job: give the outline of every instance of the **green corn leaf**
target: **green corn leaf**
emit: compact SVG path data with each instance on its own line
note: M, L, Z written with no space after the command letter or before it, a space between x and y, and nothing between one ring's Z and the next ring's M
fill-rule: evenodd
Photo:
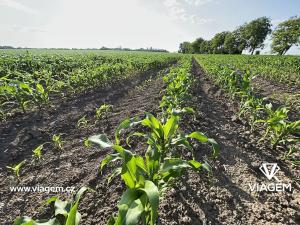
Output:
M112 216L111 216L108 222L107 221L107 225L115 225L116 223L116 218Z
M127 146L131 147L129 143L130 139L135 136L138 137L145 137L147 136L143 133L139 132L136 132L129 134L126 139L126 142Z
M208 141L208 137L204 134L201 132L196 131L188 135L189 138L192 138L197 140L202 143L206 143Z
M79 201L76 201L76 202L72 207L69 213L66 221L66 225L78 225L81 219L81 214L77 211L78 207Z
M142 214L144 210L144 208L140 199L135 199L130 205L126 215L126 220L125 224L128 225L137 225Z
M120 141L120 137L121 133L124 129L127 129L139 123L140 123L140 119L137 117L135 117L131 119L126 119L122 122L120 124L117 128L115 132L115 137L116 145L119 145Z
M195 111L190 107L185 107L181 109L172 109L172 114L175 115L179 115L185 113L195 113Z
M127 212L131 205L140 195L140 194L137 190L131 189L127 189L123 194L120 201L118 205L119 211L118 217L115 220L115 225L126 225L126 218Z
M109 155L108 155L101 161L100 166L100 170L102 170L104 166L105 166L111 162L113 162L117 160L121 159L123 158L119 157L119 154L111 154Z
M121 175L123 179L127 186L131 187L129 188L134 188L137 180L137 176L136 171L137 170L135 158L133 155L126 154L125 158L125 162L122 168L122 175Z
M101 148L109 148L113 146L112 142L111 142L105 134L101 134L99 135L95 135L88 138L88 140L99 145L100 145Z
M55 202L58 198L58 196L54 196L46 200L43 204L44 205L48 205L53 202Z
M59 215L63 215L66 219L67 218L69 209L70 209L71 205L72 204L67 201L63 201L59 199L57 199L54 204L55 212L55 216Z
M109 185L113 179L117 176L121 174L122 170L122 168L120 167L117 168L116 167L108 178L107 181Z
M159 192L158 188L152 181L146 180L145 183L145 187L142 189L146 194L149 200L151 207L151 218L150 225L154 225L156 223L158 216L159 198Z
M94 191L90 188L86 187L81 187L78 192L77 192L75 197L75 201L78 202L80 201L80 199L85 192L88 191Z
M202 163L199 162L195 160L189 160L188 162L194 169L198 169L202 167Z
M184 169L189 168L192 166L187 162L184 160L177 158L174 158L165 160L162 166L161 171L162 176L165 181L169 181L172 178L180 177Z
M155 133L158 138L162 138L164 137L163 132L163 128L161 124L152 114L148 113L146 113L146 117L143 121L142 119L142 125L149 127L152 131L153 132Z
M178 123L179 119L178 116L171 115L171 116L167 121L165 125L163 126L164 134L164 139L166 140L173 136L178 127Z
M60 224L56 219L56 218L51 219L47 221L42 220L36 221L35 221L29 217L21 217L17 218L14 222L13 225L60 225Z
M220 151L220 147L219 145L214 139L210 138L209 137L208 142L212 145L213 149L213 156L216 157L219 155Z
M207 143L207 142L211 144L213 149L213 156L215 157L219 155L220 149L219 145L214 139L210 138L209 138L204 134L201 132L197 132L197 131L192 133L187 137L193 138L197 140L202 143Z
M45 91L42 85L41 84L37 84L36 87L36 88L38 92L43 94L44 92L45 94Z
M136 156L135 158L136 166L143 170L146 174L147 172L147 168L144 161L143 157L139 156Z

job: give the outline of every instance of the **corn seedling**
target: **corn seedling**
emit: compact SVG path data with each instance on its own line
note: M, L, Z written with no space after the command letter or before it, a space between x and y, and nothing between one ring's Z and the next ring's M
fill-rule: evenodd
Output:
M102 119L107 116L107 114L110 110L111 112L112 106L113 105L108 104L104 104L102 105L98 108L96 110L95 117L98 121Z
M85 115L77 121L77 127L86 127L88 123L88 120L86 119L86 115Z
M18 178L20 177L20 172L22 167L22 165L23 167L26 162L26 160L23 160L23 161L14 166L7 166L7 168L11 170L15 177Z
M70 200L64 201L60 200L59 197L53 197L47 200L46 204L54 203L54 214L51 219L47 220L43 219L44 220L34 220L31 218L26 216L24 217L19 217L15 220L13 225L79 225L81 220L81 215L78 210L79 202L85 192L90 190L92 190L86 187L82 187L77 193L74 198L74 200Z
M249 123L251 127L251 130L253 130L257 120L261 117L263 110L264 112L263 99L257 98L252 95L249 95L245 98L247 99L243 102L238 115L240 117L248 117L249 119Z
M261 140L265 139L269 135L271 142L271 143L274 148L279 144L285 144L288 142L292 142L299 141L299 138L288 138L290 134L291 135L299 135L300 133L300 120L292 122L287 121L289 115L287 115L289 110L285 107L280 107L273 111L273 107L271 103L265 105L265 110L267 114L267 118L265 119L261 119L256 121L256 123L262 123L266 126L266 130L264 135Z
M48 93L41 84L37 83L39 84L36 84L35 92L34 93L33 98L37 106L41 109L43 104L48 105L49 105L49 101L50 101Z
M61 139L61 135L58 135L54 134L52 138L53 144L56 149L60 149L60 151L63 147L63 141Z
M90 143L89 139L85 139L83 143L84 143L84 146L88 148L91 147L91 141Z
M44 144L42 144L37 147L32 151L33 153L33 157L37 160L39 161L41 159L42 155L42 151Z

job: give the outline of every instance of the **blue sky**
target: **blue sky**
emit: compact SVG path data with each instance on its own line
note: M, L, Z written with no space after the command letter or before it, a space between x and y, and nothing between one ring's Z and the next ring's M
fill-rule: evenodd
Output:
M112 47L120 46L133 48L150 47L162 48L172 51L177 51L180 42L193 40L200 36L207 39L211 38L216 32L229 31L246 22L261 16L268 16L275 25L292 16L300 15L300 0L187 0L60 0L0 0L0 45L9 45L27 47L69 47L88 48L105 46ZM287 53L292 54L300 54L300 47L295 47ZM266 49L262 52L269 52L269 41L266 41Z

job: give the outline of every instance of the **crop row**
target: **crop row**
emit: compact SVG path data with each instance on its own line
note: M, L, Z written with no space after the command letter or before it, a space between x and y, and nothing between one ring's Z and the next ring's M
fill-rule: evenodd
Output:
M46 107L50 105L52 99L58 96L63 97L77 93L87 91L91 88L108 86L120 80L126 79L136 73L159 68L165 66L171 62L176 60L176 56L164 54L138 54L134 56L130 54L112 55L83 54L67 55L34 55L30 53L22 54L6 54L2 53L0 56L0 120L5 118L17 110L21 110L25 113L28 109Z
M284 159L288 159L296 164L300 164L300 159L296 159L292 156L297 152L299 152L300 132L300 120L295 121L291 121L288 114L289 108L285 106L274 107L271 102L268 102L268 99L259 97L252 87L251 80L256 73L249 69L245 69L243 66L237 67L240 64L230 65L231 61L219 60L214 61L209 57L198 56L197 59L200 64L208 75L219 85L230 93L233 98L239 100L239 108L238 117L242 117L247 119L251 127L251 131L264 129L260 141L267 140L269 141L273 149L278 148L285 150Z
M114 152L109 154L101 161L100 170L109 166L112 171L108 178L108 182L118 178L122 180L126 187L118 204L118 213L110 218L107 223L109 225L135 225L139 224L150 225L156 224L158 220L159 204L160 198L167 193L166 191L175 181L181 177L185 170L190 169L194 170L198 172L202 169L210 172L210 165L206 162L200 162L195 159L194 148L195 141L211 145L212 155L213 158L219 154L219 147L216 141L208 137L203 132L195 131L189 134L185 134L181 128L180 120L185 113L194 113L193 109L187 106L189 95L189 89L194 80L191 71L191 57L183 57L177 66L171 68L168 74L163 77L166 86L160 107L162 109L160 114L155 116L147 112L145 118L129 118L120 123L115 132L114 142L105 134L91 136L88 140L87 147L92 143L98 145L101 149L110 148ZM46 224L68 224L77 225L80 221L80 214L78 211L78 204L81 194L88 189L82 188L73 201L65 202L63 205L68 207L61 208L61 201L57 198L48 200L54 203L55 212L53 216ZM43 221L35 221L28 217L22 217L15 220L15 225L34 224L38 224ZM132 149L132 142L138 141L143 143L144 149ZM187 151L191 152L191 154L181 154Z

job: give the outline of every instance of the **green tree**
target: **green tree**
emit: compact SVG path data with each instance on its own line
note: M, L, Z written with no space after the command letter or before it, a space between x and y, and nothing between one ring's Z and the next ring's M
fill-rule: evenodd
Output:
M180 44L179 49L179 53L189 54L193 53L193 51L192 44L189 42L184 42Z
M279 24L276 28L272 33L272 45L271 45L273 53L278 53L279 55L283 55L294 45L298 46L299 44L300 46L300 18L294 17L291 18Z
M239 53L240 55L244 49L245 51L246 45L247 47L247 42L245 38L243 36L244 27L243 26L239 26L237 29L232 32L235 38L237 46L237 49Z
M254 20L242 26L242 35L244 40L246 40L246 47L251 53L252 54L254 53L255 49L264 47L264 42L267 36L271 31L271 23L269 18L265 17L261 17L259 18Z
M226 53L226 52L224 48L224 44L226 36L231 32L223 31L225 32L218 33L215 35L211 41L211 46L214 54L222 54Z
M238 54L238 46L235 36L234 37L233 33L230 33L226 35L224 43L224 49L227 53L232 54Z
M242 38L241 31L241 29L239 28L234 31L230 33L229 33L225 36L224 47L225 52L231 54L241 54L243 50L244 50L246 45L246 41Z
M211 54L212 52L211 41L207 40L204 40L200 45L200 54Z
M204 39L200 37L201 38L197 38L194 42L192 42L191 46L192 44L193 53L202 53L200 47L201 49L201 44L205 41Z

